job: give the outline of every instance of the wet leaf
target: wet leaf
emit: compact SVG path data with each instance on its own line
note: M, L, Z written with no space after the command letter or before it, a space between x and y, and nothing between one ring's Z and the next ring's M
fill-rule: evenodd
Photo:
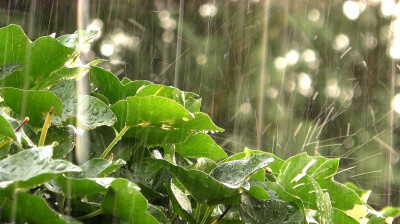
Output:
M77 117L80 124L89 129L92 129L102 125L111 126L116 122L116 118L114 114L107 105L95 97L87 95L80 95L78 98L77 91L77 80L65 80L59 82L51 87L50 90L57 96L61 99L64 107L63 109L61 118L53 118L52 122L56 124L60 124L63 122L67 121L68 118L73 117Z
M101 94L107 97L110 101L113 104L120 100L124 100L125 98L130 96L134 96L138 90L142 87L149 85L152 82L141 80L128 82L125 78L124 84L120 82L118 78L112 73L101 68L95 66L91 66L90 75L90 81L97 87L97 91Z
M131 223L136 223L140 224L144 223L151 224L158 224L159 222L152 216L147 213L148 204L146 199L139 191L135 185L127 180L123 179L117 179L112 182L110 187L108 189L107 193L102 201L101 206L103 210L106 214L111 214L119 218L124 221Z
M78 172L82 169L64 160L51 160L53 150L52 146L44 146L46 147L41 147L24 150L14 155L8 157L0 161L0 195L9 195L14 191L25 191L44 183L58 175L68 172Z
M6 77L16 71L21 71L23 70L21 65L14 63L9 63L11 64L6 64L2 66L0 66L0 80Z
M183 156L192 158L196 158L205 157L210 159L216 161L227 156L226 152L218 145L215 142L211 137L206 134L202 133L198 133L191 136L183 142L175 145L175 151Z
M74 127L70 126L65 126L63 127L53 127L49 128L45 141L45 145L50 145L56 142L56 144L53 150L53 159L60 159L65 158L68 154L70 152L74 149L75 145L75 134ZM32 140L37 143L39 140L40 136L41 135L37 134L33 136Z
M152 84L142 88L137 92L135 96L139 97L152 96L158 96L167 98L172 100L184 106L184 95L180 90L176 88L158 84Z
M66 176L61 176L56 178L54 182L51 182L47 185L52 187L49 189L54 188L59 189L65 197L70 198L90 196L98 194L105 194L106 191L110 184L115 178L85 178L81 179L65 177Z
M241 201L239 209L240 214L244 222L250 224L267 224L269 223L273 224L277 223L288 224L298 223L299 224L304 223L303 221L304 219L302 214L295 204L277 199L258 200L247 194L241 194Z
M125 136L144 140L144 144L149 145L162 145L170 143L176 143L184 141L191 134L202 131L222 131L224 130L216 126L206 114L202 113L198 113L192 114L181 105L174 101L163 97L153 96L148 96L144 97L127 97L127 108L126 125L131 127ZM164 105L161 109L158 105Z
M231 188L223 184L204 172L196 170L187 170L181 167L172 164L164 160L153 160L163 165L166 170L173 176L178 179L178 180L195 199L205 204L211 205L220 203L228 201L229 202L236 202L239 195L238 188Z
M213 160L206 158L198 158L196 163L192 166L191 165L190 169L194 169L197 170L202 171L208 174L215 168L217 167L217 165Z
M75 224L82 223L70 217L60 214L55 211L48 205L44 199L38 196L26 193L18 193L14 195L12 200L8 199L2 211L0 218L1 220L9 222L12 221L33 223L52 224Z
M256 154L248 159L229 161L218 165L216 168L211 171L210 176L211 176L222 183L231 188L236 188L243 187L249 190L250 186L246 180L251 174L260 169L264 168L274 160L271 156L263 154Z
M333 207L343 210L349 210L353 208L356 203L362 205L363 203L356 193L352 190L334 181L333 177L337 171L339 160L337 159L329 159L322 157L310 157L305 153L289 158L283 165L280 173L277 178L276 183L283 187L287 192L300 198L304 203L305 207L317 210L316 199L316 195L312 183L307 176L311 176L320 186L324 190L329 193L330 199Z
M74 56L75 50L64 46L52 37L47 36L38 38L33 44L27 37L19 26L15 25L10 25L0 29L0 37L4 37L3 38L0 44L0 51L5 53L0 55L0 66L5 64L16 63L21 65L24 70L19 72L14 72L3 79L3 86L27 89L35 85L55 71L62 67L68 60Z
M103 159L96 158L88 161L81 166L83 172L77 173L74 176L78 178L90 178L101 177L105 177L112 173L118 169L122 166L126 164L126 162L121 159L115 160L116 161L111 161Z
M1 129L0 130L0 136L4 136L10 138L14 140L17 140L17 138L15 134L14 129L12 126L5 117L1 114L0 115L0 125Z
M82 30L78 30L73 34L69 34L58 37L57 40L58 41L65 46L69 48L76 49L82 48L85 43L89 43L90 42L97 36L98 32L99 31L93 30L87 30L89 31Z
M168 193L170 199L172 203L174 213L178 215L190 223L196 223L196 222L192 215L192 208L191 203L189 199L183 191L182 191L173 183L166 182L166 186Z
M168 224L170 223L163 210L162 207L153 205L152 204L148 204L148 209L147 207L146 213L151 215L152 216L157 219L157 221L161 224Z
M44 115L48 113L48 112L52 106L55 108L54 115L57 116L61 116L63 108L62 102L56 95L49 91L44 91L24 90L13 88L1 88L0 91L6 105L8 106L22 118L26 117L30 118L29 124L35 128L39 128L43 126L44 120Z

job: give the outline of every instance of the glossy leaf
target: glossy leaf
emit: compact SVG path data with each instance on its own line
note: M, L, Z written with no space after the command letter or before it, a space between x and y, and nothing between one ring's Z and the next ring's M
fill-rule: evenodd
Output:
M137 223L158 224L159 222L152 216L147 213L146 212L148 205L146 198L142 195L135 185L127 180L123 179L117 179L112 182L110 187L108 189L107 193L102 201L101 206L103 210L106 214L111 214L119 218L124 221L131 223Z
M0 115L0 128L1 126L0 132L0 136L4 136L10 138L14 140L17 140L17 138L15 134L14 130L12 126L5 117L1 114Z
M22 71L23 69L21 65L16 63L9 63L11 64L7 64L0 66L0 80L6 77L16 71Z
M369 223L372 224L377 224L390 223L394 219L400 217L400 208L388 206L379 211L379 212L381 215L381 217L375 216L370 219Z
M75 128L72 126L66 126L62 127L53 127L49 128L45 141L45 145L50 145L54 143L56 143L53 150L53 159L60 159L65 158L68 154L70 152L74 149L75 145ZM39 142L40 135L38 134L33 136L32 140L37 143L38 142Z
M363 203L356 193L352 190L334 181L333 177L337 171L339 160L337 159L329 159L321 157L310 157L305 153L289 158L283 165L280 173L277 178L276 183L283 187L287 192L300 198L304 201L304 205L308 208L317 209L316 202L316 197L315 193L309 193L314 191L313 185L307 176L310 176L319 184L322 189L326 189L330 196L331 202L333 207L343 210L348 210L353 209L354 205L358 204L362 205Z
M258 200L247 194L241 194L241 201L239 209L242 219L245 223L252 224L273 224L277 223L288 224L298 223L299 224L304 223L302 214L295 204L277 199Z
M142 88L137 92L135 96L139 97L152 96L158 96L168 98L184 106L184 95L180 90L176 88L158 84L152 84Z
M215 179L209 175L201 171L195 170L187 170L181 167L172 164L164 160L154 160L156 161L164 166L172 176L176 177L178 180L195 199L205 204L211 205L220 203L224 201L235 202L238 198L238 188L231 188L219 182Z
M244 187L249 190L250 185L245 180L253 173L259 169L265 168L267 165L273 161L273 158L268 155L262 154L256 154L248 159L231 161L220 164L214 169L211 171L210 175L217 180L229 187L234 188Z
M98 32L99 31L93 30L87 30L89 31L82 30L78 30L73 34L69 34L58 37L57 40L58 41L65 46L69 48L76 49L82 48L84 44L90 42L97 36Z
M33 148L22 151L14 155L8 157L0 161L0 195L10 195L14 190L23 191L37 186L44 183L60 174L68 172L78 172L82 169L64 160L51 160L53 150L52 146L47 146L45 147Z
M151 215L152 216L157 219L157 221L161 224L168 224L170 223L163 210L162 207L153 205L152 204L148 204L148 209L147 207L146 213Z
M68 60L74 56L75 50L64 46L52 37L47 36L39 38L33 43L29 40L20 27L16 25L10 25L0 29L0 35L3 39L0 44L0 51L5 53L0 55L0 66L5 64L16 63L21 65L24 70L20 72L14 72L3 79L3 86L22 88L27 89L35 85L55 71L62 67Z
M71 117L77 117L80 124L89 129L92 129L102 125L111 126L116 122L116 118L110 108L101 101L95 97L87 95L80 95L78 98L77 91L77 80L64 80L52 86L50 89L53 93L61 99L64 106L62 113L61 119L54 118L52 123L60 124L66 120Z
M61 192L64 196L68 198L81 197L90 196L98 194L105 194L107 189L114 178L83 178L83 179L64 177L66 176L61 176L56 178L54 182L50 183L50 187L53 183L53 188L59 188Z
M192 215L192 208L191 203L186 194L182 191L173 183L166 182L166 186L168 193L170 201L171 200L173 207L174 213L177 214L185 220L186 220L190 223L196 223L196 222Z
M13 88L1 88L0 91L6 105L8 106L22 118L26 117L30 118L29 124L34 127L38 128L42 127L44 120L43 115L47 114L52 106L55 108L54 115L56 116L60 116L63 109L63 106L61 101L56 95L49 91L44 91L24 90Z
M101 94L107 97L110 101L113 104L120 100L124 100L127 97L135 95L139 88L140 88L148 85L152 83L148 81L141 81L143 80L127 82L125 78L124 84L120 82L118 78L114 74L99 67L91 66L90 75L90 81L97 87L97 91Z
M202 133L198 133L191 136L183 142L175 145L175 151L183 156L192 158L196 158L205 157L210 159L216 161L227 156L226 152L218 145L215 142L211 137L206 134Z
M115 161L111 161L103 159L96 158L88 161L81 166L82 170L82 172L78 173L75 174L75 177L80 178L86 178L105 177L107 176L118 169L122 166L126 164L126 162L121 159L119 159Z
M8 199L1 213L0 220L11 222L12 221L32 223L53 224L75 224L82 223L70 217L60 214L55 211L48 205L44 199L38 196L26 193L18 193L14 195L12 200Z

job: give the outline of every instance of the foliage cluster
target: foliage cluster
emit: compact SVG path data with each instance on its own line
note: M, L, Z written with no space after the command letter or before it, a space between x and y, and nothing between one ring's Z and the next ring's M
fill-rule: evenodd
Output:
M294 156L285 161L267 152L245 148L242 152L230 156L207 134L224 131L213 123L207 114L200 112L201 100L197 94L146 81L133 81L127 78L120 80L112 73L96 66L101 60L94 61L86 65L78 65L80 47L95 37L96 31L80 31L57 38L46 36L31 42L17 25L11 25L0 29L0 93L2 97L0 121L0 219L4 222L55 223L171 223L389 223L400 214L400 208L387 207L378 212L366 203L370 192L363 190L351 183L341 184L334 180L340 160L309 156L305 153ZM89 75L91 90L89 96L78 92L78 80ZM89 161L77 166L77 155L88 153ZM75 139L75 135L88 138L88 143L82 147Z

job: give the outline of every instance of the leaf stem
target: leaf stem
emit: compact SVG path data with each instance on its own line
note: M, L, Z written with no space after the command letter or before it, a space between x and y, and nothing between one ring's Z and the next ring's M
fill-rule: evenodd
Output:
M202 220L200 224L204 224L206 221L212 209L211 210L212 206L207 206L205 213Z
M52 114L53 116L54 111L54 107L52 106L49 111L46 117L42 130L38 145L39 147L44 146L45 141L47 133L48 130L51 124Z
M14 139L7 137L5 137L0 143L0 148L6 145Z
M14 132L18 132L28 121L29 123L29 117L25 117L25 118L14 131Z
M100 157L101 159L105 159L107 155L111 150L113 147L122 137L130 127L131 126L125 126L118 134L113 140L110 144L105 150Z
M94 217L103 213L103 211L101 208L91 213L87 214L83 216L78 217L77 219L79 220L83 220L88 219Z
M218 224L221 219L225 216L231 207L231 205L229 205L221 215L215 220L210 224Z

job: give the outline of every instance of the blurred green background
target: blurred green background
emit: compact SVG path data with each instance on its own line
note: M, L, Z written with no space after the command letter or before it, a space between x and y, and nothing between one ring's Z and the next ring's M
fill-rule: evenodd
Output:
M308 0L218 0L210 1L166 0L0 0L0 27L15 23L22 26L32 40L44 35L73 33L77 29L97 29L100 34L97 40L84 47L83 63L103 57L109 61L101 65L109 69L121 78L144 79L173 86L200 94L203 99L202 111L208 113L216 124L226 129L225 133L213 134L214 139L230 153L241 151L245 146L272 152L283 158L303 152L310 154L341 158L340 170L335 179L343 182L350 181L365 189L373 190L369 203L378 209L386 205L400 206L399 149L399 130L400 96L397 88L400 84L400 3L393 0L360 0L356 1Z

